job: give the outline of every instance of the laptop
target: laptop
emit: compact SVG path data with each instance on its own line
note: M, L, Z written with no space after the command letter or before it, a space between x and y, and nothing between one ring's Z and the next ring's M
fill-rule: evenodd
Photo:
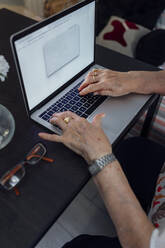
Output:
M103 119L103 129L111 140L121 128L123 121L116 123L116 119L110 123L109 118L112 114L110 107L112 97L108 97L90 94L83 96L79 96L78 88L84 80L88 72L95 68L103 68L95 63L95 0L86 0L62 12L25 29L11 36L11 44L15 62L23 94L28 115L34 121L60 135L62 133L61 129L57 126L52 125L49 121L53 113L66 111L69 110L91 121L96 113L105 112L107 117ZM119 106L121 109L121 102L114 107ZM123 117L125 119L125 112ZM129 108L129 103L127 107Z

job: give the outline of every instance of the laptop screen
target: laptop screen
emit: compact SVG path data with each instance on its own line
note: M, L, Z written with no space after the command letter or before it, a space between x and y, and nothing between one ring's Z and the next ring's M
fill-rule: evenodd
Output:
M71 79L94 61L94 36L95 14L95 3L94 1L46 25L15 41L15 47L18 59L28 103L30 111L32 109Z

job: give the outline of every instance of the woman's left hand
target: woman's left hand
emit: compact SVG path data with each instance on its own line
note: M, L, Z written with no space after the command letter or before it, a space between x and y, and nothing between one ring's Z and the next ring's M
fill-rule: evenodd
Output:
M80 85L79 90L79 94L82 96L87 94L92 93L100 95L113 96L120 96L135 92L136 87L138 82L136 75L138 73L130 72L120 72L107 69L94 69L93 71L89 72L84 82Z

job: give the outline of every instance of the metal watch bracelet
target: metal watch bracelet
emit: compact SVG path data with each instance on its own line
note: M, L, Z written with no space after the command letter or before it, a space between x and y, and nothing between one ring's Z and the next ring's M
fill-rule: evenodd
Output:
M98 174L104 167L116 160L116 158L114 154L112 153L110 154L104 155L104 156L98 159L94 160L92 164L88 167L88 169L91 175L94 176Z

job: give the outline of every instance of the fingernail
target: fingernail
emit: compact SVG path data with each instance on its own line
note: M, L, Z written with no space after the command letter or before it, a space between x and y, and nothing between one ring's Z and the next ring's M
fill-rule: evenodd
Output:
M53 117L49 120L52 124L52 121L56 121L58 119L55 117L55 116Z

